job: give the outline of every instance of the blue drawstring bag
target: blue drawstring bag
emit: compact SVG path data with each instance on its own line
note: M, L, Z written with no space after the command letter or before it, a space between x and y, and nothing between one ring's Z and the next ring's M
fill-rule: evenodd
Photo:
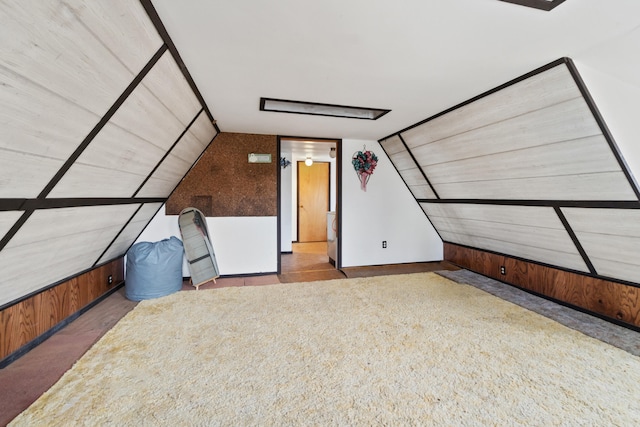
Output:
M173 236L158 242L140 242L133 245L127 253L125 288L125 295L129 300L136 301L161 297L179 291L182 286L183 245L181 240Z

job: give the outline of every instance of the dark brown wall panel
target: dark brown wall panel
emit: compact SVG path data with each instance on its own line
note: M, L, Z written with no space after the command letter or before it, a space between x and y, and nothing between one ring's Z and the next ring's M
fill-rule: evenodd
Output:
M166 204L166 214L177 215L183 209L190 206L197 207L208 217L249 216L277 216L277 176L279 164L277 159L277 137L273 135L265 135L230 133L220 133L169 198ZM271 154L272 163L254 164L248 163L249 153L264 154Z
M116 260L43 291L0 311L0 361L48 331L70 316L76 313L124 281L124 257ZM107 278L111 274L113 278L113 283L108 285Z
M460 266L487 276L588 311L636 327L640 327L640 288L632 286L591 277L484 251L469 248L449 243L444 243L444 259ZM502 275L499 270L502 265L506 268L506 274Z

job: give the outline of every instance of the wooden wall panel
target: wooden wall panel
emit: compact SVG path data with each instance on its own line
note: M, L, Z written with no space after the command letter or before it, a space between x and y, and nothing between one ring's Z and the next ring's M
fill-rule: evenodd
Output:
M508 253L514 256L585 272L589 270L568 233L552 207L507 206L425 203L420 204L444 240L468 246L483 248L497 252Z
M573 81L569 72L565 66L559 66L521 81L424 123L400 133L410 149L485 126L489 123L494 123L577 98L581 97L580 92Z
M26 294L37 291L53 283L71 276L92 266L140 205L132 204L130 205L100 206L37 210L0 253L0 269L3 275L0 284L0 305L8 303Z
M379 142L387 154L392 163L416 199L426 199L437 198L431 187L416 163L398 136L395 136Z
M222 217L227 216L277 216L277 176L279 169L277 153L277 136L230 133L221 133L210 146L169 198L166 204L166 214L177 215L182 209L191 206L201 209L206 216ZM248 164L248 155L251 153L271 154L273 162L265 164ZM198 201L207 200L207 196L211 198L211 212L205 212L208 206L198 206Z
M142 207L129 222L98 261L98 263L104 263L118 256L124 255L129 248L158 211L162 204L160 203L150 203L142 205Z
M444 259L462 267L570 305L635 327L640 327L640 288L620 283L595 278L505 256L452 244L444 243ZM500 274L500 266L506 267L506 275Z
M5 358L39 337L51 329L124 281L124 259L120 258L112 262L80 275L25 299L0 311L0 360ZM111 275L113 279L113 284L109 285L106 278Z
M598 274L607 277L612 277L633 282L640 283L640 209L599 209L563 208L562 211L591 260Z

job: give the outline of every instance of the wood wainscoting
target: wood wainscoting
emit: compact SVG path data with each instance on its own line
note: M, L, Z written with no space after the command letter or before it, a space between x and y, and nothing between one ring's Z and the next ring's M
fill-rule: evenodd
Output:
M0 311L0 367L9 363L65 325L106 295L120 286L124 281L124 256L115 260L84 273L18 302ZM112 284L108 280L108 276L112 276Z
M624 284L587 276L480 250L448 243L444 243L444 259L456 265L562 303L636 329L640 328L640 288ZM505 269L505 274L501 274L502 265Z

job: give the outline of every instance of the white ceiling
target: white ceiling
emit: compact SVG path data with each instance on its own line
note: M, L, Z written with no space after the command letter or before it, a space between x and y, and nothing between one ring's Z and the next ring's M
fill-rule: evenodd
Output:
M332 138L379 139L563 56L567 56L640 87L640 0L568 0L549 13L496 0L324 0L234 0L151 0L222 131ZM376 121L310 116L259 111L259 97L265 97L387 109L393 111Z

